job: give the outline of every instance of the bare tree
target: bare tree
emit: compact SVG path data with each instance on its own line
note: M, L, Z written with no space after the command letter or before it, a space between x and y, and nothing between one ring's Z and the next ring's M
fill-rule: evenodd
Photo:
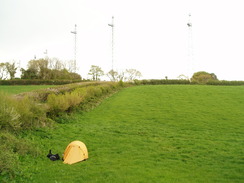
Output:
M70 72L76 72L76 69L74 60L70 60L63 63L64 68L68 70Z
M180 75L176 78L183 80L189 80L189 77L185 76L187 75L182 74Z
M104 75L104 73L102 69L98 66L92 65L90 71L89 69L89 73L88 74L92 76L92 80L98 81L99 79L100 81L100 77Z
M117 81L118 72L117 72L112 69L113 70L110 70L107 74L107 75L110 79L112 81Z
M140 72L135 69L126 69L126 73L125 71L126 76L126 80L131 81L132 81L138 78L142 77L142 76L141 72Z
M6 63L0 63L0 80L3 80L7 78L7 70L5 64Z
M61 70L65 68L65 64L57 58L48 58L48 68L54 70Z
M9 63L10 62L6 62L5 65L7 72L10 77L10 79L14 79L17 69L16 65L15 67L15 62Z
M121 71L123 72L121 72L117 74L117 79L115 80L120 81L126 80L125 79L125 72Z

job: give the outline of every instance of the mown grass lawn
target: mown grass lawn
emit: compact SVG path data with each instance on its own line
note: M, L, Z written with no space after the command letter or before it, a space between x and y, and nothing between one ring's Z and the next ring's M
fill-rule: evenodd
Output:
M0 85L0 91L11 94L18 94L23 92L27 92L35 90L47 88L54 87L54 85Z
M59 183L84 182L164 182L222 182L244 182L244 86L198 86L160 85L158 86L139 86L127 88L104 100L100 106L87 113L77 113L52 130L41 130L25 137L31 139L41 148L42 156L35 159L28 157L21 160L24 177L16 181L31 182L55 182ZM62 154L67 145L74 140L83 141L87 146L89 153L89 160L72 165L63 164L61 160L53 162L46 158L49 148L55 153Z

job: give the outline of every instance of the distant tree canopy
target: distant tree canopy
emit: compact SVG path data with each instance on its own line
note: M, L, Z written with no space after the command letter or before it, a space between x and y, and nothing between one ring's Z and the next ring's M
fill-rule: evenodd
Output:
M11 78L9 79L14 79L17 69L15 62L9 63L11 62L6 62L4 63L0 63L0 80L8 79Z
M200 84L204 84L208 82L209 81L218 80L217 77L214 73L210 73L203 71L198 72L194 73L191 79L192 82L195 82Z
M79 74L72 72L69 71L62 62L57 59L41 59L37 60L30 60L28 63L28 67L26 70L22 68L21 69L22 74L21 75L21 79L46 79L44 80L53 79L68 79L77 80L81 79L81 76Z
M102 71L101 67L93 65L92 64L90 71L89 69L89 73L88 74L92 76L92 80L97 81L99 81L101 76L105 75L104 74L103 69Z

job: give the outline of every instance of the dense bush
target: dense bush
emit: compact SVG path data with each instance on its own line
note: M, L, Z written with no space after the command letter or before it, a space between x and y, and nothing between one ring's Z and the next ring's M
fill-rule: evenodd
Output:
M51 119L47 118L46 114L49 109L49 107L45 104L39 103L35 101L34 101L28 97L25 97L25 98L19 101L18 103L18 107L17 111L21 114L20 117L21 125L21 129L34 129L53 125L53 121Z
M41 104L34 101L27 96L23 98L17 99L13 97L7 95L1 92L0 97L0 102L1 100L0 109L0 130L5 130L10 131L17 132L21 130L32 129L40 127L49 126L52 124L52 121L46 117L46 113L48 109L48 108L45 104Z
M67 111L73 107L74 107L81 103L83 97L79 95L80 94L76 92L72 92L70 93L60 94L58 95L52 94L48 96L47 103L49 107L49 114L55 115L59 115L61 113Z
M19 129L21 125L20 119L20 115L17 110L17 108L18 102L14 100L10 97L3 93L0 93L0 102L1 100L0 108L0 130L4 129L5 130L12 130L14 131Z
M217 76L213 73L209 73L204 71L201 71L194 73L191 79L192 82L198 84L205 84L212 81L218 81Z
M58 116L64 112L69 112L80 105L83 105L90 102L91 100L95 100L110 93L111 92L121 87L116 83L112 84L105 83L97 86L91 85L87 85L82 87L78 87L75 89L68 92L56 94L50 94L47 99L47 103L49 107L49 111L48 113L50 117L57 116Z

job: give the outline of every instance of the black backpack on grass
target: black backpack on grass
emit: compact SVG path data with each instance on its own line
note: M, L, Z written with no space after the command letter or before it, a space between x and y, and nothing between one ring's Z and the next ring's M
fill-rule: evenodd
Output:
M49 159L53 161L60 160L60 156L57 154L53 154L52 155L51 150L49 150L49 154L47 156Z

